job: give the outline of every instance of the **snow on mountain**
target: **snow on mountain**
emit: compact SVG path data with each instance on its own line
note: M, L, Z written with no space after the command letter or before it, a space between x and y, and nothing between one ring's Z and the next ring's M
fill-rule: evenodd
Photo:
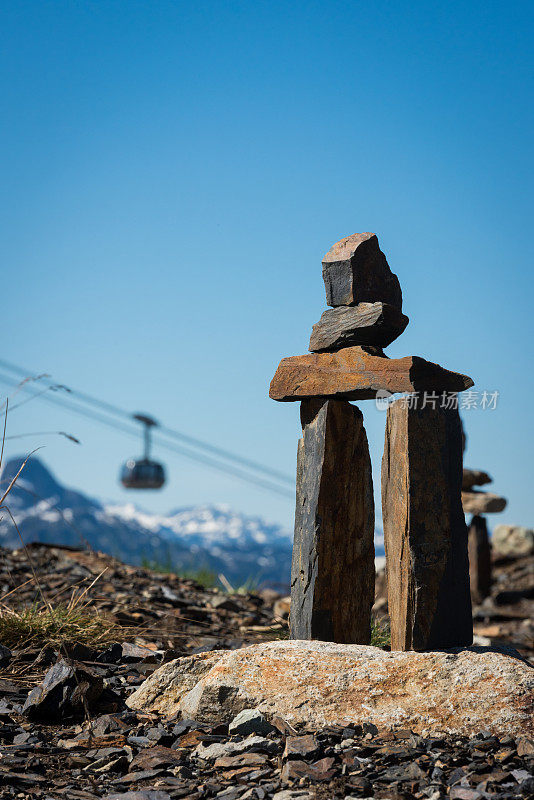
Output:
M166 515L148 513L129 503L123 505L105 504L80 492L67 488L60 484L38 458L33 457L27 464L9 496L9 505L26 543L36 541L75 546L87 546L104 551L128 563L137 564L148 562L169 565L178 570L194 570L205 568L224 575L233 585L239 585L251 578L263 584L288 586L289 582L292 540L291 533L280 526L233 511L227 506L207 505L177 509ZM0 521L0 545L16 548L20 545L19 537L7 514ZM21 457L8 461L1 477L3 487L15 475L22 461ZM377 530L376 547L378 556L383 555L383 535Z
M205 546L216 546L225 541L241 546L248 544L264 545L275 539L286 542L291 534L276 525L269 525L259 518L248 517L234 512L226 505L204 505L175 510L166 516L147 513L140 510L130 503L126 505L106 505L105 512L123 521L136 523L145 528L166 537L187 537L192 544L201 544Z
M141 510L130 503L123 505L105 504L80 492L63 487L38 458L33 457L27 464L8 498L9 506L26 542L37 541L74 546L86 545L107 552L128 563L139 564L146 562L169 565L176 569L195 570L206 568L217 573L222 572L231 583L238 585L250 578L269 584L288 584L291 558L291 534L279 526L267 523L260 519L233 512L228 507L207 505L176 510L167 515L152 514ZM0 545L16 548L20 546L20 539L9 517L6 513L0 521ZM22 464L22 458L14 458L7 463L1 477L4 487Z

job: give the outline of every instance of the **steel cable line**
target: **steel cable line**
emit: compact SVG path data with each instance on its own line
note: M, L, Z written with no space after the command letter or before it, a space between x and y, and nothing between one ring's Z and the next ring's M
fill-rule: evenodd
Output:
M180 440L189 445L207 451L218 457L231 461L280 481L292 487L295 480L289 476L277 470L263 465L253 460L214 445L179 431L163 425L157 425L160 433L174 439ZM122 418L131 419L131 413L113 404L69 387L64 387L73 397L76 397L83 402L99 408L107 413L118 416ZM32 373L0 358L0 366L25 378ZM48 380L48 376L41 376L47 381L48 385L55 385Z
M293 498L295 493L270 481L249 473L234 466L217 461L213 458L179 446L172 442L167 441L159 434L153 439L161 447L171 452L188 458L223 473L283 496ZM59 397L41 392L32 392L26 385L21 389L36 398L73 412L138 439L140 434L137 428L109 418L101 414L75 404ZM9 376L0 374L0 382L12 386L18 386L17 382Z

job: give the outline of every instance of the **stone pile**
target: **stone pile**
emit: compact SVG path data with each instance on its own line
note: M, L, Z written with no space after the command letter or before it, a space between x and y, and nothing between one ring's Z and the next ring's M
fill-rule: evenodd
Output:
M303 436L298 445L295 532L292 567L290 631L293 638L369 644L374 585L374 506L370 459L362 412L347 401L377 398L378 392L415 394L420 403L399 399L390 404L387 416L385 449L382 467L382 498L390 613L393 649L426 649L467 645L472 642L466 526L461 503L462 471L462 433L456 394L474 385L468 376L453 372L417 356L390 360L382 350L402 333L409 321L402 311L402 293L397 276L392 273L374 233L360 233L341 240L330 249L322 261L328 308L313 327L308 354L282 359L270 385L270 398L280 401L300 401Z
M475 488L492 483L492 479L486 471L464 468L462 482L462 504L464 512L472 515L468 531L468 545L470 572L470 581L471 595L473 602L478 603L489 596L492 582L492 565L491 548L486 520L484 515L488 513L497 513L503 511L507 503L505 498L495 494Z

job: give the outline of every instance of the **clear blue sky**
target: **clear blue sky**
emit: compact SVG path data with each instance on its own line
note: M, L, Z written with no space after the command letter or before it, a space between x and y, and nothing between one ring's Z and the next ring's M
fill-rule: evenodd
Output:
M2 3L0 14L2 102L1 155L2 352L5 358L133 410L147 410L167 424L294 474L299 405L270 402L267 387L280 357L306 352L311 328L325 307L320 258L335 240L357 231L374 230L402 285L410 327L387 351L392 356L418 354L474 377L477 389L501 392L497 411L470 411L464 415L469 436L468 465L487 469L509 501L507 512L491 519L532 525L532 324L533 6L526 2L134 2L39 2ZM62 480L91 494L122 501L133 498L116 484L119 463L138 449L135 442L36 401L11 414L10 433L61 428L79 435L83 447L50 438L41 454ZM134 495L135 502L155 511L204 502L226 502L239 510L291 525L294 504L167 455L169 486L159 494ZM378 479L385 417L369 401L362 403ZM8 454L20 453L23 444L12 442ZM46 442L23 439L26 448Z

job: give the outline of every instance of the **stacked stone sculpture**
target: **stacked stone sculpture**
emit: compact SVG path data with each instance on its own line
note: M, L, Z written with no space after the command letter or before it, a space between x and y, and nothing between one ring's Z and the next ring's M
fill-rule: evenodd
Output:
M270 385L270 398L280 401L300 401L303 436L298 445L295 532L292 566L290 631L292 638L366 644L370 642L371 610L374 598L374 507L370 457L362 412L348 402L376 398L378 391L408 393L408 398L396 399L388 408L382 474L382 500L392 649L419 650L467 645L473 642L466 525L462 509L462 430L456 402L436 403L439 395L457 399L457 393L473 386L472 379L416 356L390 360L382 351L405 330L409 320L402 312L402 293L397 276L391 271L374 233L359 233L337 242L322 260L328 308L313 327L308 354L282 359ZM408 401L415 394L433 401L419 404Z
M468 530L468 541L471 595L473 602L480 602L489 595L492 581L491 548L485 514L490 513L497 513L503 511L507 503L505 498L495 494L474 488L492 483L492 478L484 471L464 468L462 484L462 501L464 512L472 514Z

